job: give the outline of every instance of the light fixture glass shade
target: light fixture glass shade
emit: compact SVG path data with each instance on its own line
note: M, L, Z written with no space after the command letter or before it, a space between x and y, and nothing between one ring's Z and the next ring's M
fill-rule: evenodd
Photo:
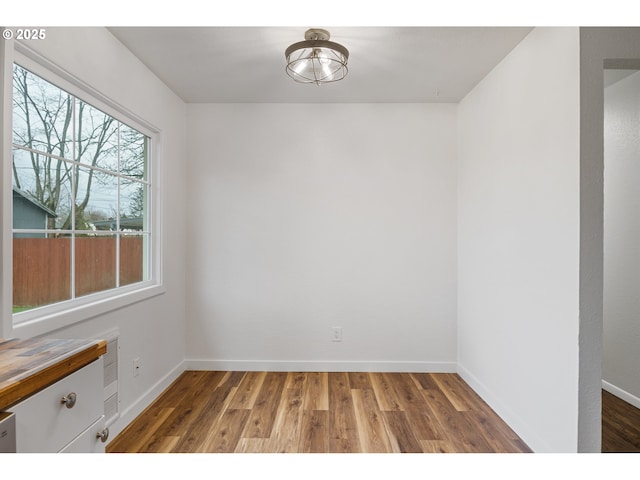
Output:
M313 83L317 85L324 83L334 82L343 79L348 73L347 64L349 53L345 47L337 43L329 41L329 31L318 29L309 29L305 34L305 40L291 45L285 52L287 64L286 71L288 75L296 81L302 83Z

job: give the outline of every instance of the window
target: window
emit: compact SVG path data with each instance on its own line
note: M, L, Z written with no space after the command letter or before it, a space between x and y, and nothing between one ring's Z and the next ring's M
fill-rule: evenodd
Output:
M135 122L115 117L94 105L99 103L75 96L16 63L13 67L12 195L13 227L13 302L14 324L33 318L35 312L50 306L86 304L102 292L104 298L143 286L152 279L150 193L152 189L149 165L152 137L132 126Z

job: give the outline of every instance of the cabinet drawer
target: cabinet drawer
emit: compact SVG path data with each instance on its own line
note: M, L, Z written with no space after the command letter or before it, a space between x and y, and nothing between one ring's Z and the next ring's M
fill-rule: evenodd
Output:
M103 382L102 357L16 405L9 410L15 413L16 425L16 444L18 452L31 452L35 453L58 452L103 416ZM73 408L68 408L60 399L74 392L76 400Z
M105 429L105 418L103 415L102 417L65 447L63 449L60 453L104 453L106 443L103 443L97 436L97 434Z

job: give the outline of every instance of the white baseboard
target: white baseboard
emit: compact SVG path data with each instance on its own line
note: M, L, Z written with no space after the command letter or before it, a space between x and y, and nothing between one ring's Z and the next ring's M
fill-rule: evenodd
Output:
M465 381L501 418L534 452L541 453L551 453L556 452L548 444L534 432L532 428L511 410L507 405L502 402L498 396L494 394L469 371L458 363L457 372Z
M640 409L640 398L602 379L602 388L606 391L621 399L635 407Z
M407 362L385 361L295 361L261 360L224 360L202 359L187 359L185 363L185 370L210 370L233 371L282 371L305 372L403 372L456 373L456 362Z
M109 426L109 441L113 440L119 433L123 430L154 401L159 397L161 393L173 383L185 370L185 362L183 361L175 367L141 396L130 406L120 413L119 417L113 424Z

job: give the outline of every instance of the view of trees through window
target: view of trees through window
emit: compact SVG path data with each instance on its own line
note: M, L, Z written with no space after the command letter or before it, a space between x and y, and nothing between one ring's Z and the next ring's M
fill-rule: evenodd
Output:
M148 279L149 224L147 200L149 191L148 164L149 138L133 128L16 64L13 73L13 295L14 313L126 285Z

